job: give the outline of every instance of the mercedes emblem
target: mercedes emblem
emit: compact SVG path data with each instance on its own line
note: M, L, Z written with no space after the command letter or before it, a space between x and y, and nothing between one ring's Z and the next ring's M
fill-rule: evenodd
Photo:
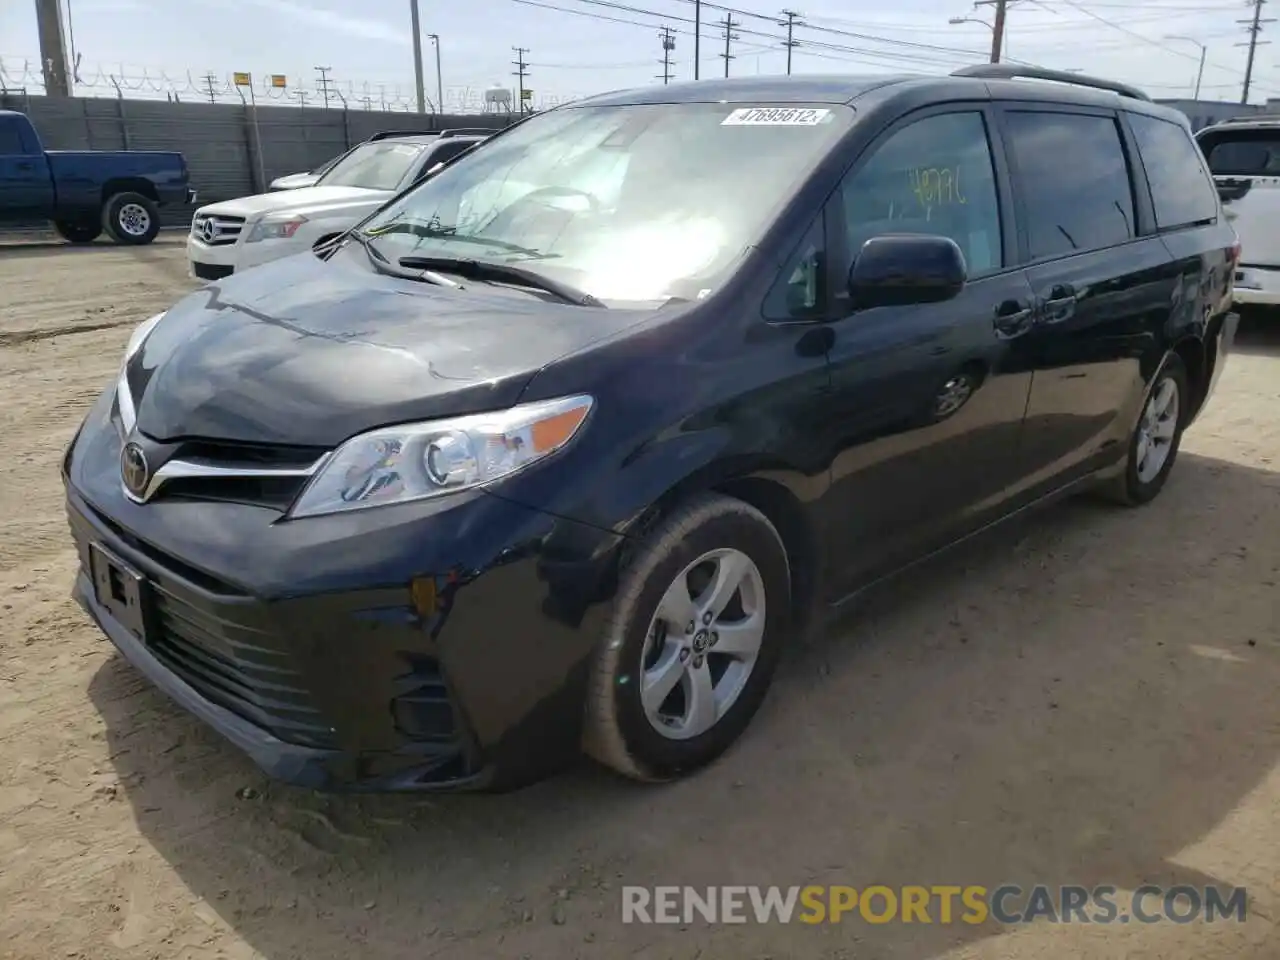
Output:
M144 499L150 479L150 468L143 448L137 442L129 441L121 451L121 476L127 492L133 497L139 500Z
M203 239L207 242L211 242L216 238L218 227L212 219L206 219L202 226Z

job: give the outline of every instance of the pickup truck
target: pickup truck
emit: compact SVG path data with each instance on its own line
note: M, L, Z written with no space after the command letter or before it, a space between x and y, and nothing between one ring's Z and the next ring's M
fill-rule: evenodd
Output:
M193 203L196 193L190 188L187 164L181 153L125 151L45 151L33 125L24 113L0 110L0 224L52 220L59 234L71 243L89 243L105 231L116 243L134 245L151 243L160 228L160 205Z

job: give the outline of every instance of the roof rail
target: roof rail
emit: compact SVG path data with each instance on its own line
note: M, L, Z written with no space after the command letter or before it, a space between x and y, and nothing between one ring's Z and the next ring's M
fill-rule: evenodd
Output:
M950 76L992 79L1035 79L1051 81L1109 91L1128 98L1151 102L1151 97L1135 87L1122 83L1082 74L1037 67L1000 63L969 66L953 71Z
M470 127L472 128L452 128L439 131L439 136L443 138L474 135L489 135L498 131L493 128Z
M1248 123L1258 121L1280 121L1280 114L1270 113L1258 113L1260 114L1246 115L1233 117L1217 121L1211 125L1217 125L1243 123Z
M422 136L432 135L436 131L410 130L384 130L376 132L369 137L367 142L376 141L395 137Z

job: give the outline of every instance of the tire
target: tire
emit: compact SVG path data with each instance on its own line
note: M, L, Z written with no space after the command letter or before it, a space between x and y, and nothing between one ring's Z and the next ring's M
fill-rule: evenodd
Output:
M584 723L583 748L589 756L626 777L649 782L668 781L708 764L730 747L747 727L766 695L791 617L790 572L786 550L776 529L760 511L742 501L719 495L701 495L680 506L646 535L623 566L611 617L592 660ZM728 604L708 622L697 604L715 594L710 588L722 572L742 571L741 587L727 596ZM642 698L659 701L645 685L663 673L679 675L657 712L647 711ZM711 714L698 715L689 696L694 687L705 695L710 691L727 701ZM668 593L682 580L692 607L671 602ZM698 621L693 634L675 624L671 611ZM758 635L758 646L749 665L751 640ZM732 645L740 648L737 656L723 652ZM738 633L730 633L735 622L744 626ZM698 719L714 718L708 728Z
M150 244L158 234L160 225L157 203L145 196L134 192L122 192L111 196L103 206L102 226L116 243L128 245Z
M1171 353L1156 376L1144 400L1142 410L1130 440L1124 471L1105 486L1101 492L1109 499L1125 506L1138 506L1152 501L1162 490L1176 461L1191 397L1185 365L1177 353ZM1159 468L1152 474L1145 468L1143 443L1151 424L1170 423L1171 434L1167 438ZM1163 418L1156 409L1171 383L1176 410L1169 416L1167 409Z
M59 235L70 243L77 244L85 244L90 243L99 237L103 231L101 224L93 222L60 220L53 223Z

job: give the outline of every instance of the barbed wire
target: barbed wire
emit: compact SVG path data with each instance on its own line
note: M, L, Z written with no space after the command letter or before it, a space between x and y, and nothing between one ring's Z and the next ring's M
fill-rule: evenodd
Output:
M289 83L286 76L284 86L274 86L271 74L250 74L250 85L237 84L235 73L175 74L164 69L133 65L80 65L75 70L72 93L77 96L233 104L239 105L252 99L261 105L297 106L306 109L325 109L324 89L318 84ZM402 84L373 81L346 81L330 79L327 84L330 109L400 112L415 112L417 107L416 92ZM34 96L45 94L45 81L39 58L0 56L0 93L23 93ZM461 114L483 112L486 105L485 89L469 85L445 87L443 112L430 96L426 105L429 111ZM568 95L543 95L535 98L535 108L546 109L583 95L575 93Z

